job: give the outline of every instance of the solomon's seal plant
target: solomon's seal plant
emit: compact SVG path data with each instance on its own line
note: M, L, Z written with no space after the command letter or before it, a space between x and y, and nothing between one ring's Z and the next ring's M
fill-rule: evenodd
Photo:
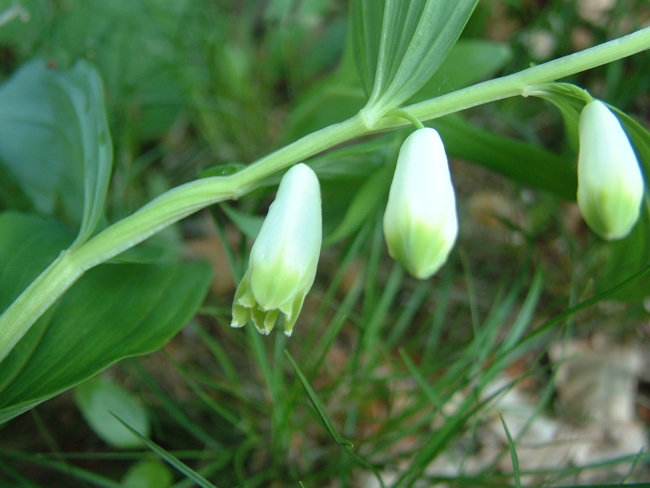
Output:
M250 322L266 335L283 314L285 334L290 335L314 278L322 242L321 201L318 178L356 176L365 190L335 201L344 217L337 240L357 234L359 244L375 224L371 261L365 283L374 290L382 247L377 217L388 194L383 224L388 251L409 272L421 280L432 276L446 261L458 234L455 196L440 132L451 157L473 144L472 161L487 166L522 184L571 201L578 191L578 202L588 224L605 239L624 238L638 219L639 241L620 240L639 257L614 284L633 282L647 270L648 211L643 205L643 173L650 175L650 134L638 123L617 113L637 151L639 162L615 115L576 87L555 81L650 49L650 28L502 77L480 82L506 65L450 82L461 89L441 94L440 80L434 80L452 56L456 59L444 68L457 73L474 71L456 43L478 1L472 0L350 0L350 51L355 63L341 63L340 77L292 116L299 121L313 110L319 115L311 125L298 122L285 140L292 142L244 166L231 165L224 171L171 188L122 220L110 221L115 212L105 212L113 161L112 140L104 108L102 77L90 62L78 62L72 70L55 70L44 59L27 63L0 87L0 165L32 190L35 212L51 214L58 201L80 228L76 238L68 226L16 211L0 213L0 424L91 377L118 360L158 349L194 316L208 290L211 268L145 261L125 252L174 223L220 201L238 200L287 170L250 254L249 267L237 289L232 307L232 326L241 327ZM559 106L570 135L580 133L579 190L574 163L535 146L494 136L473 126L454 113L506 98L540 96ZM363 309L362 342L382 354L380 326L402 281L401 268L395 267L385 292L366 294ZM541 328L525 336L527 320L521 320L494 365L503 365L535 347ZM419 128L403 142L391 186L390 179L395 149L408 120L429 123L437 128ZM277 387L272 400L298 397L286 389ZM426 458L404 477L415 478L428 467ZM341 317L356 317L353 301L341 308ZM273 410L284 425L293 408ZM272 381L282 384L285 370L279 365ZM257 352L263 351L262 338L253 332ZM282 336L277 339L276 362L281 360ZM433 456L434 443L416 455ZM260 2L301 6L311 2ZM459 417L441 431L465 422ZM199 96L197 106L211 105ZM121 261L119 265L102 266L107 261ZM332 345L339 328L327 339ZM354 364L365 363L361 353ZM186 78L203 80L203 74ZM378 132L395 132L375 138ZM45 172L38 164L47 160ZM493 159L481 159L487 151Z
M284 314L284 333L290 336L306 295L313 284L322 243L322 225L320 189L316 174L306 164L298 164L290 169L282 178L275 201L272 203L250 254L249 267L237 289L232 310L232 327L242 327L251 319L261 333L270 334L280 313Z
M435 128L421 128L412 133L401 146L383 220L384 234L390 255L400 263L410 274L419 279L426 279L435 274L446 261L457 237L458 229L455 195L443 142Z
M629 234L638 219L644 192L643 178L636 155L624 130L615 115L601 101L595 100L586 105L580 114L579 129L580 148L578 162L578 182L577 201L584 219L592 230L605 240L622 239Z

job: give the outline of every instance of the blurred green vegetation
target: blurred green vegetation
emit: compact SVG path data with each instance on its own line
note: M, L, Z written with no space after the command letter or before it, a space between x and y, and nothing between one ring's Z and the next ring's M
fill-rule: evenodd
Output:
M309 160L322 182L326 244L316 284L292 338L229 329L233 281L211 293L197 317L161 352L111 367L107 375L140 398L150 419L153 444L148 449L124 450L109 447L87 425L68 392L0 427L0 483L4 486L193 486L186 476L224 486L360 486L372 469L394 474L393 487L445 481L449 486L501 486L513 484L514 476L491 463L474 472L446 477L426 471L436 458L451 453L459 466L481 449L482 422L490 410L489 400L532 377L541 410L553 411L551 369L546 349L551 340L592 332L575 324L595 322L600 330L625 339L636 334L648 345L643 287L630 305L605 313L570 309L593 293L593 277L599 278L613 251L589 234L570 201L575 189L575 150L564 136L561 115L546 101L514 99L477 108L432 124L447 138L460 205L462 227L459 248L441 273L430 282L416 283L387 258L380 223L391 167L406 130L380 135ZM66 69L82 58L95 65L103 77L115 159L105 218L108 223L128 215L164 191L207 172L230 171L304 135L354 114L365 103L346 41L348 4L342 0L0 0L0 14L16 7L15 16L0 25L0 81L5 81L28 61L43 57L52 68ZM431 81L412 100L417 101L619 37L649 23L650 7L645 0L623 0L598 15L584 11L584 2L557 0L482 0L457 46ZM202 239L221 248L218 273L240 279L245 268L246 252L279 178L275 178L234 205L215 208L159 236L157 243L172 255L190 254L188 241ZM646 52L566 80L580 85L649 126L650 53ZM34 205L13 175L0 163L0 210L34 211ZM611 299L608 289L648 263L644 253L620 274L609 268L600 299ZM530 474L539 485L546 480L571 482L583 466ZM178 297L171 290L162 300L191 300L189 284ZM647 228L638 227L635 247L647 246ZM58 201L50 213L65 220L67 210ZM519 160L537 164L537 174L517 164ZM615 264L631 256L614 250ZM177 469L170 472L152 451ZM509 373L515 365L525 371L516 377ZM564 321L548 319L565 312ZM506 443L501 456L512 455Z

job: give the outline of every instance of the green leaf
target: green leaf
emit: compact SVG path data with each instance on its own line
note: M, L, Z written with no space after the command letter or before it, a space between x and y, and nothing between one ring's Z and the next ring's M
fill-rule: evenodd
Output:
M149 353L160 348L188 322L200 305L208 289L212 270L205 264L112 264L102 265L90 270L38 320L0 364L0 424L53 396L86 380L122 358ZM4 310L19 294L73 239L70 230L55 222L32 216L7 213L0 216L0 310Z
M570 201L575 201L577 188L577 175L573 164L537 146L496 135L488 131L474 127L458 115L454 114L426 123L440 132L448 154L478 164L532 188L545 191Z
M9 210L28 212L33 212L33 208L32 203L20 186L11 172L0 161L0 211Z
M113 447L124 449L142 447L142 442L120 423L115 416L123 419L136 430L148 437L150 430L150 426L147 413L140 401L133 395L118 384L105 378L97 376L80 384L74 389L75 399L78 407L86 421L92 429L100 438Z
M431 77L439 67L457 40L479 0L414 0L407 2L400 0L386 0L382 3L375 0L354 0L351 4L352 37L356 64L363 87L370 95L365 111L368 122L373 123L388 111L399 106L417 92Z
M80 135L82 139L84 187L84 205L83 216L79 233L72 247L82 244L92 235L102 215L112 169L113 155L112 143L104 106L104 92L102 80L96 69L87 62L80 59L69 72L61 76L67 78L68 85L66 90L69 94L77 117ZM60 84L65 87L65 82Z
M127 472L122 479L121 486L124 488L168 488L172 486L173 480L173 476L171 470L159 461L151 460L144 460L132 466Z
M12 173L24 192L29 196L38 211L45 214L54 214L56 202L60 201L67 216L82 224L75 244L81 244L92 234L101 216L111 173L112 147L103 101L103 86L98 72L87 62L79 60L70 71L60 72L49 68L44 60L36 60L25 65L0 88L0 159Z

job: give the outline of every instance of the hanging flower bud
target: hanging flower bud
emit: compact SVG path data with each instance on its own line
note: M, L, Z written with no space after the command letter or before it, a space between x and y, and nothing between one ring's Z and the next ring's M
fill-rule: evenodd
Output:
M577 201L582 214L589 227L602 238L610 240L623 238L628 235L638 219L644 191L643 177L636 156L628 138L616 116L601 102L596 100L587 104L582 111L579 124L580 148L578 162L578 182Z
M412 133L404 142L400 150L383 221L384 233L390 255L400 263L410 273L417 278L426 279L435 274L446 261L458 235L458 227L455 196L443 143L437 131L430 128L422 128Z
M270 334L281 311L284 315L285 335L290 336L305 297L314 281L322 240L322 222L320 189L317 177L309 167L301 163L291 168L282 179L275 199L270 208L251 251L248 269L236 291L232 312L232 327L242 327L250 319L262 334Z

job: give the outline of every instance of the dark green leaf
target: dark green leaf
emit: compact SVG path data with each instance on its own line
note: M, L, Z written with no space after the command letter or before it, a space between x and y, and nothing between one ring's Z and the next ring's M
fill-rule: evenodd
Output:
M32 203L7 167L0 162L0 211L10 210L26 212L33 212L33 207Z
M112 146L104 108L102 82L96 70L88 62L80 61L68 72L60 72L49 68L44 60L36 60L24 66L0 88L0 158L12 173L24 192L30 197L38 211L45 214L53 214L57 200L61 202L67 215L82 224L76 243L82 243L91 235L101 216L109 182L112 162Z
M99 266L89 271L41 317L0 364L0 423L91 377L120 359L153 351L163 346L195 313L207 291L212 270L201 264L111 264ZM57 254L71 242L71 232L57 223L36 217L10 213L0 216L0 310L5 309Z
M474 127L458 115L454 114L426 123L438 130L444 142L447 152L451 155L485 167L532 188L546 191L567 200L576 200L577 176L573 164L537 146L495 135L491 132Z

